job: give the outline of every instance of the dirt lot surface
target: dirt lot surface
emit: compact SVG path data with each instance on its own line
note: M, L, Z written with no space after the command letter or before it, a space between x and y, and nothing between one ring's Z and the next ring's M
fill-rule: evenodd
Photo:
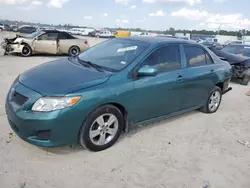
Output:
M238 143L238 139L250 141L250 97L245 95L249 88L235 83L231 83L233 90L224 96L221 106L217 113L209 115L195 111L172 118L137 128L126 134L111 148L101 152L94 153L83 149L79 146L54 148L41 148L28 144L12 133L7 122L4 108L5 98L11 84L18 74L36 65L56 59L62 56L37 56L25 58L14 56L4 56L1 49L0 54L0 188L70 188L98 188L102 187L117 188L198 188L250 188L250 148ZM91 45L97 44L100 40L88 38ZM6 35L0 32L0 41Z

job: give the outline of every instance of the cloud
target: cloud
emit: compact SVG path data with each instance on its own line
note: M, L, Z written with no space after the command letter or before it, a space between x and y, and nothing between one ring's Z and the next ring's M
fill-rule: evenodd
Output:
M135 20L137 22L145 22L146 20L146 18L143 19Z
M27 2L30 0L0 0L0 4L22 4Z
M35 0L33 1L29 4L30 5L18 7L18 9L28 11L26 10L30 10L35 9L43 4L43 2L38 0Z
M215 3L223 3L229 0L214 0Z
M191 10L186 8L183 8L175 12L171 12L173 13L171 15L175 17L181 17L191 20L199 20L207 16L208 14L208 12L206 11L195 10Z
M126 23L125 24L129 23L129 20L122 20L122 23Z
M102 14L106 17L109 15L106 13Z
M35 0L31 2L31 5L35 6L39 6L42 5L42 1L36 0Z
M166 12L164 12L161 10L158 11L154 13L150 13L149 16L160 17L161 17L166 15Z
M62 8L64 4L68 2L70 0L50 0L48 4L48 7L57 8Z
M183 8L178 11L174 12L173 11L171 15L175 17L179 17L191 20L196 20L194 21L201 20L203 21L202 25L200 23L200 26L204 25L208 26L208 28L218 28L219 26L225 29L239 29L248 28L250 25L250 20L246 18L244 18L242 14L238 13L232 14L228 14L222 15L224 14L218 14L210 13L206 11L194 10Z
M136 5L133 5L129 8L134 9L136 8Z
M91 16L84 16L83 19L90 20L94 18Z
M202 2L202 0L142 0L142 2L149 3L185 3L191 5L197 4Z
M115 3L127 5L129 0L115 0Z

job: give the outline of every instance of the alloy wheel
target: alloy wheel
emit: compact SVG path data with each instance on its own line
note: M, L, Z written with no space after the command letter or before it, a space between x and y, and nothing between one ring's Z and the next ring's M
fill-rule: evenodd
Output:
M91 141L91 142L97 145L104 145L108 143L114 138L117 133L118 129L118 120L116 116L112 114L107 113L105 114L104 114L95 119L95 120L91 126L89 133L89 137Z
M215 111L218 107L220 103L221 97L220 92L218 91L214 91L210 97L209 101L209 105L207 106L209 106L209 110L211 111Z

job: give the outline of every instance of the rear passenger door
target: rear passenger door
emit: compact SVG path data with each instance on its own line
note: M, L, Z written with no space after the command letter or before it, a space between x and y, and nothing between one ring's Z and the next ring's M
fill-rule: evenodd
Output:
M205 49L200 46L196 45L182 45L182 48L184 51L183 55L186 62L186 67L184 70L183 68L184 89L183 108L185 109L197 106L198 105L203 105L206 101L208 97L210 92L213 88L217 79L216 72L216 66L213 61L211 57Z

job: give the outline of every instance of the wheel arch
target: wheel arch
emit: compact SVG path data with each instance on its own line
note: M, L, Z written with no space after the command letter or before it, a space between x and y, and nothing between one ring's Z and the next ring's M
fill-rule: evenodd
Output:
M215 86L219 87L221 90L222 91L223 91L224 83L222 82L218 82Z
M25 42L21 42L21 45L28 45L32 51L34 50L31 45Z
M107 102L100 104L97 105L93 108L91 110L86 117L86 118L95 110L103 106L107 105L111 105L116 107L121 113L124 119L123 131L128 132L130 128L128 117L128 112L125 106L118 102L112 101L108 102ZM84 122L86 120L85 118Z

